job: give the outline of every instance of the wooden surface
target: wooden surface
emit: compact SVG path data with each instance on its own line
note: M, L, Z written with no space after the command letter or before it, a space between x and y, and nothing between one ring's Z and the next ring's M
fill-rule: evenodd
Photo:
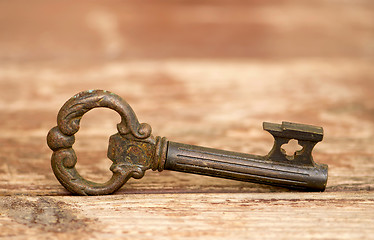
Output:
M7 239L255 239L374 239L374 69L374 44L373 3L369 1L245 1L220 1L204 2L163 1L159 4L115 1L66 3L37 1L1 1L0 9L0 238ZM147 122L152 126L154 135L166 136L169 140L248 153L265 155L272 147L272 136L262 130L262 121L279 123L283 120L315 125L324 126L324 139L314 150L314 161L329 164L329 180L325 193L299 193L280 188L166 171L160 173L150 171L140 180L131 179L119 192L109 196L85 197L73 196L57 182L50 167L50 152L45 140L48 130L55 125L57 112L64 102L77 92L88 89L106 89L123 97L133 108L141 122ZM74 147L78 155L78 171L88 179L103 182L111 177L106 151L109 136L115 133L119 117L110 110L99 109L88 113L83 119Z

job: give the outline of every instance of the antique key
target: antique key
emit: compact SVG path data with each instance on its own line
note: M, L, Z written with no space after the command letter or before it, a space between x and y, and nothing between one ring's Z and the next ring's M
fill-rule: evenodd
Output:
M128 103L118 96L107 91L97 90L91 90L79 93L66 102L60 110L57 117L57 126L50 130L47 137L48 146L53 150L51 163L54 173L61 184L72 193L82 195L94 195L111 194L120 188L132 177L138 179L143 177L145 171L149 169L161 171L170 170L258 183L278 186L305 191L324 191L327 181L328 166L324 164L318 164L314 162L311 153L313 148L323 137L323 128L314 126L285 122L278 124L264 122L262 127L274 137L274 146L266 156L261 156L227 151L190 145L169 141L164 137L154 137L151 133L151 126L145 123L139 123L137 117ZM105 107L115 110L121 117L121 122L117 125L118 133L110 137L107 157L114 162L109 169L113 172L111 179L105 183L97 183L84 179L77 171L75 167L77 157L72 147L75 141L74 134L78 132L80 121L83 115L90 110L99 107ZM293 138L303 147L292 156L287 156L281 146L288 143Z

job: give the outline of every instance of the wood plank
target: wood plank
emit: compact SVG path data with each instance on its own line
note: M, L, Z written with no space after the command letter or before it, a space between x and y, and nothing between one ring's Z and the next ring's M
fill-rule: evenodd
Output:
M5 1L0 2L0 17L4 24L0 24L0 60L32 61L30 60L54 61L59 60L85 62L94 60L143 59L195 58L253 58L280 59L310 57L314 58L327 57L374 57L373 47L374 27L372 19L374 12L373 2L366 0L347 1L343 2L332 0L297 1L293 0L275 1L239 0L183 1L164 0L156 4L151 0L135 1L137 0L119 1L111 0L103 2L79 1L65 3L38 0L34 1L9 2Z
M51 153L45 143L46 131L55 125L56 112L70 96L83 89L96 88L108 89L124 97L132 105L140 120L151 124L156 135L167 136L170 140L255 154L266 154L272 147L272 137L261 129L262 121L280 122L284 120L324 126L325 138L314 150L315 161L330 164L328 191L373 190L372 115L372 97L371 91L373 75L371 68L372 61L362 60L308 61L272 62L214 61L206 62L190 61L148 62L118 62L95 67L83 66L75 70L81 80L79 84L62 67L42 66L37 67L26 65L19 68L3 65L2 82L10 99L17 95L16 101L9 101L6 97L0 102L1 114L1 163L3 194L42 194L59 186L50 170L48 161ZM84 176L99 181L104 181L109 178L110 161L106 159L107 142L110 135L115 133L118 117L113 111L96 110L85 115L75 146L79 157L78 166ZM186 177L181 173L149 173L142 183L130 182L124 191L159 191L156 189L177 189L174 179L182 179L184 191L201 191L199 187L210 186L211 191L218 191L209 183L212 179L201 177ZM224 185L228 187L227 191L258 191L258 185L219 180L220 189ZM30 177L30 169L35 174L32 185L23 183ZM24 78L31 79L29 83L21 84ZM163 175L169 180L157 182ZM48 194L62 194L61 189ZM44 75L47 70L51 72L45 80ZM290 71L297 81L288 77ZM265 187L263 191L272 191L275 189ZM317 78L317 82L309 82L310 78ZM204 82L200 81L199 75L204 75ZM92 77L93 71L101 77ZM112 79L104 83L101 79ZM36 93L28 92L29 87ZM23 163L28 163L27 169Z
M0 223L2 231L0 235L17 239L46 239L52 235L60 239L90 239L94 238L133 239L196 239L249 239L312 239L370 239L374 231L374 196L370 193L277 193L271 194L263 193L241 194L205 194L130 194L111 196L85 197L1 197L1 210L7 214L1 214Z

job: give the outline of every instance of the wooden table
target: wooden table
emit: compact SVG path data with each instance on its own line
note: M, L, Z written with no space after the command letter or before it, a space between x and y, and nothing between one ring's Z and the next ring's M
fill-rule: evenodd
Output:
M370 1L338 2L331 1L301 2L236 2L219 1L206 3L166 1L160 4L110 1L101 4L92 2L58 3L0 2L0 89L0 238L9 239L237 239L373 239L374 233L374 44L373 5ZM105 89L116 93L128 101L141 121L151 124L154 135L166 136L169 140L248 153L265 155L273 144L272 136L262 130L262 121L279 123L283 120L323 126L325 139L314 150L314 161L329 164L329 178L326 191L322 193L302 193L274 187L174 172L149 172L140 180L132 179L114 195L89 197L73 196L57 182L50 167L50 152L45 141L48 130L55 125L57 112L64 102L77 92L89 89ZM111 110L99 109L88 113L84 118L74 146L78 155L78 169L85 178L101 182L109 179L111 173L108 169L111 163L106 157L108 138L115 133L119 117Z

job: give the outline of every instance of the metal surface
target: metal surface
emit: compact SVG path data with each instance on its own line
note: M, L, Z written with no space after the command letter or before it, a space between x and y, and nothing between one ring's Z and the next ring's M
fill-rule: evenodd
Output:
M166 138L151 136L151 127L145 123L140 124L135 114L129 105L117 95L106 91L98 90L92 90L79 93L66 102L58 113L57 126L51 129L47 137L48 146L54 151L51 160L52 168L59 182L72 193L82 195L95 195L110 194L122 187L129 178L142 178L145 171L149 169L161 171L165 169L237 180L261 183L308 191L324 191L327 181L327 165L314 163L311 152L313 148L323 137L323 131L321 127L285 122L281 124L263 123L264 130L268 131L275 139L273 149L265 156L258 156L172 142L168 142ZM105 107L115 110L121 117L121 122L117 125L118 133L109 138L108 158L114 161L110 169L113 173L111 179L105 183L97 183L87 180L80 176L75 167L77 158L72 147L75 141L74 134L78 132L80 121L83 115L90 110L99 107ZM301 151L296 151L293 156L287 156L282 147L291 139L296 139L302 147Z
M286 187L296 189L312 191L324 191L327 180L327 165L321 164L316 164L313 160L311 152L315 144L322 140L323 133L322 128L286 122L281 123L283 124L264 123L264 129L271 133L274 137L275 141L272 149L267 156L258 156L254 155L220 150L172 142L169 142L165 169L198 174L244 181L254 182ZM297 139L299 143L303 148L292 156L287 156L281 145L288 143L290 139Z

